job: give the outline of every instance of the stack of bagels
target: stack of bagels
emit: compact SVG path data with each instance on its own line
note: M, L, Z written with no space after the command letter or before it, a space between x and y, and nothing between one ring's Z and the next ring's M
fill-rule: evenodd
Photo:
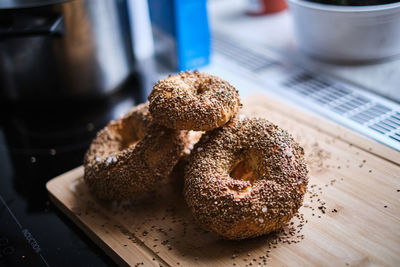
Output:
M169 176L176 165L184 159L184 196L196 222L206 229L213 231L224 238L237 240L259 236L281 228L293 217L302 204L308 181L303 149L294 140L290 134L265 119L257 118L247 118L238 114L241 105L237 90L230 84L219 77L195 71L186 71L159 81L155 85L149 97L149 102L137 106L121 118L111 122L97 134L84 158L84 179L90 190L97 198L108 200L128 200L155 189L161 180Z

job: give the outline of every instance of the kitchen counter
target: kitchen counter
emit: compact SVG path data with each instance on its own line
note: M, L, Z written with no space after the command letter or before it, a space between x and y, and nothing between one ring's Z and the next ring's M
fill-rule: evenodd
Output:
M371 91L391 99L400 103L400 57L396 57L389 60L366 64L350 65L342 65L326 63L316 59L308 57L299 51L296 42L294 29L289 10L273 14L261 16L249 16L244 13L246 2L245 0L215 0L209 2L211 27L216 31L225 33L249 43L254 43L260 45L264 45L280 53L292 61L294 61L312 70L317 70L361 86Z

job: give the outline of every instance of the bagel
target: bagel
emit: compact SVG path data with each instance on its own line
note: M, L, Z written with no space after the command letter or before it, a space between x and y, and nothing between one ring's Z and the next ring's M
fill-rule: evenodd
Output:
M289 221L301 206L308 181L303 149L294 141L290 134L265 119L245 118L241 120L235 119L224 126L204 134L191 153L188 165L185 170L184 196L195 220L203 227L214 232L227 239L237 240L259 236L270 232L279 229Z
M236 89L226 81L218 77L196 71L193 72L188 71L181 72L177 75L171 75L167 78L157 82L149 96L150 107L149 108L151 115L156 122L169 128L175 129L201 131L208 131L223 125L236 115L241 106L238 93Z
M193 149L195 144L199 141L203 133L204 132L189 131L187 141L188 139L188 141L185 146L184 152L183 154L174 168L170 175L170 179L179 183L182 190L183 189L184 173L185 168L189 162L190 154Z
M188 137L188 132L184 131L169 129L163 126L153 123L150 115L148 111L148 102L135 107L123 117L111 122L103 129L96 136L85 155L84 160L84 179L90 190L97 198L107 200L126 200L133 199L139 194L153 190L158 181L168 176L184 152Z

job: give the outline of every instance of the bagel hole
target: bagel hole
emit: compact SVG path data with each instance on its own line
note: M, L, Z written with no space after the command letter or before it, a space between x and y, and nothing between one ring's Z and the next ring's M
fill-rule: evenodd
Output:
M128 127L132 129L128 129L120 132L120 135L122 139L122 145L121 143L122 149L123 149L130 148L128 147L134 146L142 140L144 136L144 133L141 132L142 128L137 127L136 129L133 127Z
M245 181L250 181L252 184L255 180L255 177L253 172L248 163L246 160L242 160L235 164L230 173L230 177L234 178L233 179Z
M199 84L196 89L196 94L200 95L201 94L204 92L204 88L203 88L202 84Z
M118 125L118 127L114 129L115 133L120 136L121 141L119 149L122 151L123 150L135 145L140 142L144 135L141 131L142 130L141 125L136 125L137 127L132 126L131 124L127 124L128 126L125 125L125 128L122 127L122 125Z
M138 140L125 140L122 144L122 145L121 149L125 149L135 145L140 141Z
M204 93L209 90L210 90L210 81L208 80L206 81L201 82L203 83L196 83L194 86L195 91L197 95L203 94Z

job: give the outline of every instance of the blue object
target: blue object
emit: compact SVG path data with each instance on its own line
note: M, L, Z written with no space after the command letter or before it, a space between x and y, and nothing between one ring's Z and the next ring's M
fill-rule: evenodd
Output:
M150 16L152 24L153 33L155 44L156 56L164 63L178 71L191 69L195 69L208 64L210 57L210 34L208 22L206 0L149 0Z

